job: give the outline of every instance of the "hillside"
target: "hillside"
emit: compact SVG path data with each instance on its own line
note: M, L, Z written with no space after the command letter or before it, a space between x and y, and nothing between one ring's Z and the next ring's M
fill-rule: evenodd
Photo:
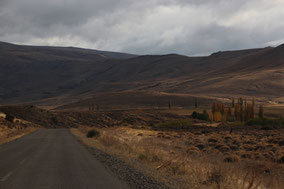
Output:
M52 97L69 93L86 81L96 73L103 71L112 64L107 62L111 59L115 60L131 58L136 56L130 54L83 49L68 47L41 47L16 45L0 42L0 103L16 103L44 99L48 97Z
M282 100L281 95L284 91L284 45L274 48L270 47L264 48L222 52L215 53L206 57L189 57L175 54L163 55L150 55L138 56L126 54L66 47L44 47L22 46L5 43L0 43L0 103L5 104L31 102L37 104L57 106L91 98L95 95L107 93L124 93L128 91L145 92L161 92L178 94L197 95L205 97L253 96L268 99L277 99L281 104Z

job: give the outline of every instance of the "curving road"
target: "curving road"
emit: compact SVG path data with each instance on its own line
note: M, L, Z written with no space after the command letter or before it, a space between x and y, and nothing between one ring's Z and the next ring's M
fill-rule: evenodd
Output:
M120 181L89 153L84 147L80 145L70 133L68 129L48 129L46 130L39 130L31 134L25 136L17 140L0 146L0 189L113 189L111 188L118 189L128 188L125 184Z

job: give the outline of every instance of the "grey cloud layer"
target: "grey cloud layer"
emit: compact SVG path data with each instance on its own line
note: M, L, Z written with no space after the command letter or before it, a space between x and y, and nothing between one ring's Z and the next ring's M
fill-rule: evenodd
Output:
M280 21L284 18L284 0L278 0L163 0L147 0L143 1L125 0L22 0L0 0L0 40L10 42L27 44L42 45L76 46L99 49L121 51L139 54L153 54L176 53L191 55L208 54L215 51L258 47L270 45L278 45L284 42L284 23Z

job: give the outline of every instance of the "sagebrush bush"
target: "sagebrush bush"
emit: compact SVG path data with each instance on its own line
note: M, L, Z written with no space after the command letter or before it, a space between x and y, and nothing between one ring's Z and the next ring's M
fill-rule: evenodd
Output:
M12 123L14 123L14 121L15 117L13 115L7 114L5 118L6 120Z
M194 111L191 116L193 119L197 119L206 121L210 121L210 119L208 114L205 110L203 113L199 113L195 111Z
M97 137L101 135L100 134L99 131L98 131L94 129L93 129L89 131L88 132L86 136L89 138Z
M141 153L141 154L138 155L138 159L143 161L146 160L147 160L147 156L146 155Z
M57 125L58 123L58 121L56 117L51 117L51 122L52 120L53 124Z

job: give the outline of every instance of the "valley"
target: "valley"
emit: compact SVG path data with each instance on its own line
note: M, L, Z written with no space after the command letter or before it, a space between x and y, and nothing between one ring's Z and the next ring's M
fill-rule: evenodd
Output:
M214 53L210 56L198 57L189 57L175 54L163 55L142 55L142 56L91 50L65 47L44 47L22 46L5 43L0 43L0 84L0 104L19 103L31 103L35 105L48 106L54 108L99 96L108 96L112 94L124 96L130 93L141 93L141 96L153 94L153 100L159 94L199 96L206 98L236 98L240 96L251 98L255 97L266 103L270 101L279 104L283 103L281 95L284 91L282 84L284 78L283 71L283 45L274 48L270 47L265 48Z
M13 183L22 183L25 188L36 188L45 182L41 177L37 177L38 183L31 185L21 178L30 180L32 175L39 171L48 178L49 185L53 187L57 184L71 187L65 178L59 179L48 175L60 172L73 177L67 170L72 170L78 173L78 182L74 182L74 187L85 182L92 186L94 175L105 175L98 187L102 188L109 183L112 188L117 184L127 188L138 188L142 185L147 188L233 188L237 185L242 189L255 188L284 188L284 156L283 135L284 131L283 82L284 77L283 46L213 53L211 56L191 57L176 54L160 55L139 55L66 47L47 47L23 46L4 43L0 43L0 142L0 153L9 162L5 151L12 153L13 148L20 152L11 156L16 160L18 168L8 173L4 171L13 168L13 163L0 164L0 186L15 188L19 186ZM26 162L21 162L22 154L31 149L35 150L27 158ZM24 167L28 167L33 172L23 176L28 169ZM75 155L71 158L60 152ZM104 171L110 170L112 177ZM100 167L98 174L94 167ZM30 147L22 147L26 142ZM89 164L82 160L88 158ZM40 151L41 145L46 150ZM38 163L47 161L42 166ZM63 158L69 160L63 163ZM52 169L56 165L58 170ZM43 169L44 165L50 169Z

